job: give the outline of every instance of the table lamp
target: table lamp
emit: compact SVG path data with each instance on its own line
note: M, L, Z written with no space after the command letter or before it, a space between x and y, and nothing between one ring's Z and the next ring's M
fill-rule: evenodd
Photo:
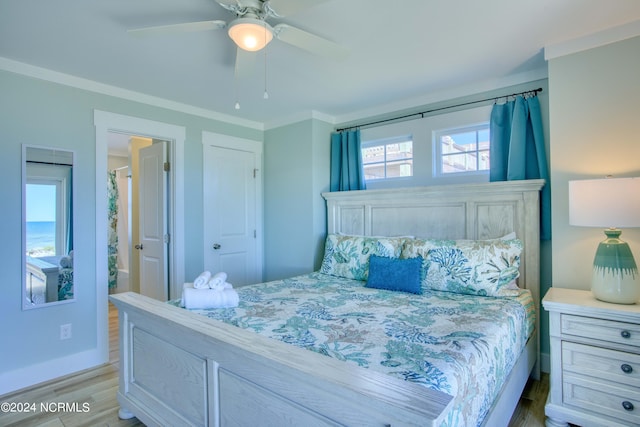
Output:
M619 239L622 231L618 228L640 227L640 178L607 178L601 179L569 181L569 225L597 227L610 227L603 230L607 238L599 244L594 258L591 291L597 299L608 302L622 304L635 304L640 298L640 282L637 266L630 248L628 244Z

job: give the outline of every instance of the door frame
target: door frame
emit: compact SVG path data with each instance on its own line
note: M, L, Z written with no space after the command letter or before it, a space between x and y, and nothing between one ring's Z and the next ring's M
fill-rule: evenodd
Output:
M179 297L181 283L184 283L184 191L184 150L186 135L186 127L98 110L94 110L94 123L96 134L96 249L96 296L98 353L102 355L104 360L108 360L108 303L107 227L107 189L106 182L108 151L108 143L107 136L109 132L114 132L165 140L170 143L169 155L171 163L170 186L168 199L169 209L169 231L170 235L169 256L169 279L170 283L169 298Z
M250 152L254 153L256 160L256 261L256 265L258 272L258 282L264 281L264 233L263 225L264 221L263 214L263 171L264 167L263 152L263 141L253 140L215 133L207 131L202 131L202 149L204 158L204 150L206 146L214 146L226 149L230 149ZM203 251L207 249L207 244L203 240Z

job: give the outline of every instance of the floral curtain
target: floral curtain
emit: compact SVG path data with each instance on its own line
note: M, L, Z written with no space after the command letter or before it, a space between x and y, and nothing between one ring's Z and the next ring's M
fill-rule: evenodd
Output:
M534 96L524 97L519 95L515 100L493 106L490 122L490 156L491 160L490 181L505 181L544 178L545 184L541 192L541 240L551 240L551 208L550 185L540 107L538 97Z
M117 264L118 242L117 225L118 203L119 196L115 171L110 171L108 174L108 221L109 225L108 232L108 262L109 280L108 285L110 290L115 289L117 285L117 281L118 269Z

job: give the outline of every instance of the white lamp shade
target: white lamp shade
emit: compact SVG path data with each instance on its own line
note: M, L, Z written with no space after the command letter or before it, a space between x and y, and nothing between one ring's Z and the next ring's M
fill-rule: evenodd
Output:
M608 178L604 179L569 181L569 221L571 225L581 226L621 228L634 227L640 227L640 178Z
M238 47L248 51L257 51L263 49L273 38L272 28L265 22L254 18L240 18L233 21L229 24L228 34Z

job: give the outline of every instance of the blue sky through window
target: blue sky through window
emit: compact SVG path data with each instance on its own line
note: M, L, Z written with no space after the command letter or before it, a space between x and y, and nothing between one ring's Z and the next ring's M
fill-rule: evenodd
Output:
M56 185L36 184L26 184L26 222L55 222L56 218Z

